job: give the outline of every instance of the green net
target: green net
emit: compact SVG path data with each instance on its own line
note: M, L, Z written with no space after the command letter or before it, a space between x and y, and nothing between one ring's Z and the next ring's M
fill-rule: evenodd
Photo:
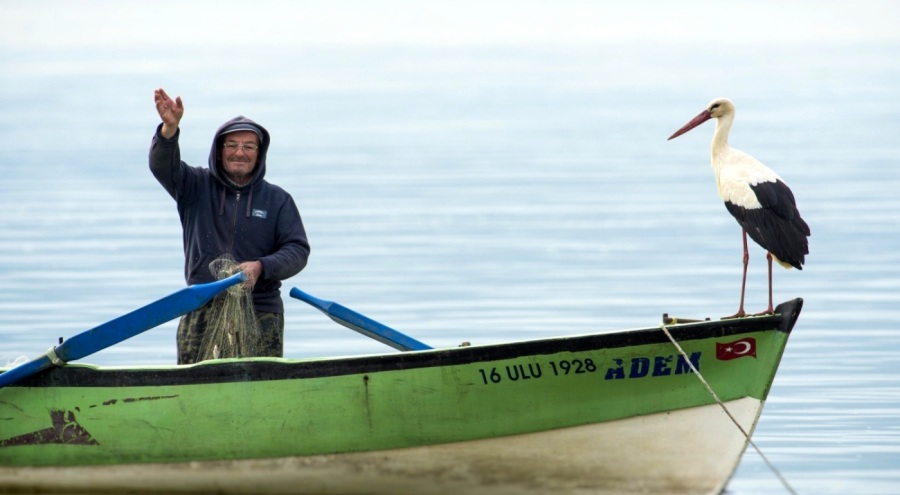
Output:
M238 283L219 295L210 304L206 328L200 344L200 360L255 356L259 332L257 321L253 306L252 289ZM209 268L217 279L223 279L238 272L238 264L229 256L225 255L211 262Z

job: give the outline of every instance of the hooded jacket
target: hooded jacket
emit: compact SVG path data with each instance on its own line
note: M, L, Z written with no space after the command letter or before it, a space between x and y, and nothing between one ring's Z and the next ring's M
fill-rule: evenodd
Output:
M290 194L279 187L264 180L266 168L266 157L270 142L268 130L248 118L238 116L219 127L213 140L207 167L193 167L181 160L179 144L180 128L170 140L160 134L162 123L158 126L150 146L149 163L153 175L175 201L183 230L183 243L185 258L185 280L190 285L215 281L209 263L227 253L238 263L257 260L262 263L263 271L253 290L254 308L260 312L283 313L283 302L280 296L281 281L297 274L307 265L310 248L299 211ZM222 136L236 128L254 130L261 137L256 166L250 182L244 186L237 186L226 177L220 165Z

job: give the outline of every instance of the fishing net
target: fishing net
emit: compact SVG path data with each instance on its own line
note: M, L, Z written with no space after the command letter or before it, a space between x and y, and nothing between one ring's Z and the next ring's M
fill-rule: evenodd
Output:
M251 288L245 288L243 284L236 284L214 298L209 307L205 331L201 341L199 360L252 356L255 355L258 338L260 334L254 309ZM209 268L217 279L224 279L238 272L238 264L227 254L211 262Z

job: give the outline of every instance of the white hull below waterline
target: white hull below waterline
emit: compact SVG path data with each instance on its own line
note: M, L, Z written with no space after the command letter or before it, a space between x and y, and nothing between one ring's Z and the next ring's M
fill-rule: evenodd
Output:
M734 471L747 444L747 439L718 404L714 404L614 421L508 437L380 451L252 460L119 465L109 466L0 468L0 493L104 493L333 494L546 494L720 494ZM751 397L725 403L729 411L747 433L752 433L764 403Z

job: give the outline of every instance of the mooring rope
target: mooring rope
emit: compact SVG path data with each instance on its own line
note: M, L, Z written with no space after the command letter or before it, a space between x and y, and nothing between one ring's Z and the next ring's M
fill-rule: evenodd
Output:
M671 334L665 324L659 324L662 330L678 351L693 372L705 387L714 399L727 415L749 443L781 482L789 493L796 495L797 492L791 487L787 480L762 451L753 441L747 431L738 422L699 371L694 365L686 353Z

